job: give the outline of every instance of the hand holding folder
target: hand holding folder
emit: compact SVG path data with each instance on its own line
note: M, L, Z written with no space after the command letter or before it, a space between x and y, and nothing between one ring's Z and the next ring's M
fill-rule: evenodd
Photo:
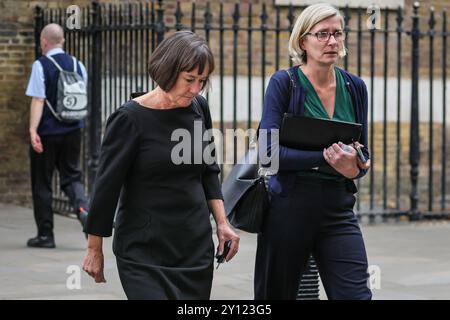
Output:
M341 142L347 145L359 141L362 130L361 124L325 119L312 118L303 116L295 116L286 113L283 118L280 133L280 144L287 147L303 150L317 151L321 151L335 143ZM341 176L343 176L328 164L317 169L321 172Z

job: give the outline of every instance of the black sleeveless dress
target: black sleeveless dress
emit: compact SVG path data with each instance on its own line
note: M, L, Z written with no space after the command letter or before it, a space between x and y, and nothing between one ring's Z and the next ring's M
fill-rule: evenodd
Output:
M207 103L202 97L198 97L203 111L195 109L195 105L170 109L153 109L142 106L130 100L109 117L103 142L100 159L89 216L85 230L90 234L106 237L111 235L114 216L117 208L113 246L122 285L128 299L209 299L212 283L214 251L210 214L207 204L208 199L222 199L220 183L218 178L219 168L216 163L206 164L201 154L209 142L202 139L206 127L211 128L211 119ZM181 142L192 147L181 150Z

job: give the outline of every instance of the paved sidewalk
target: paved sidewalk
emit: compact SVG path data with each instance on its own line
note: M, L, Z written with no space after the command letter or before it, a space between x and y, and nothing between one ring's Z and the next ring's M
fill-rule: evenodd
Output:
M84 256L85 240L78 220L55 215L55 225L56 249L33 249L25 247L27 239L35 235L36 231L31 209L10 205L0 204L0 299L126 299L121 287L113 254L111 250L112 238L105 239L104 243L106 284L95 284L93 280L81 271L81 289L69 290L65 285L70 274L66 272L68 267L72 265L80 267ZM450 221L445 221L432 222L362 225L370 264L378 266L381 272L381 288L373 291L374 299L450 299L450 251L448 247L450 236ZM252 281L256 241L255 235L241 232L241 247L238 255L229 263L222 265L215 272L212 294L212 299L252 299L253 295ZM321 299L327 299L323 289L321 288Z

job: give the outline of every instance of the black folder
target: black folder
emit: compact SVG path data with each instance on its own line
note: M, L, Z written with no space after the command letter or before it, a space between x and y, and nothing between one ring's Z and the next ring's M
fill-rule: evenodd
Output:
M303 116L295 116L291 114L285 113L282 121L279 140L280 144L284 146L303 150L320 151L331 146L334 143L342 142L345 144L350 144L359 140L362 132L362 125L357 123L307 117Z

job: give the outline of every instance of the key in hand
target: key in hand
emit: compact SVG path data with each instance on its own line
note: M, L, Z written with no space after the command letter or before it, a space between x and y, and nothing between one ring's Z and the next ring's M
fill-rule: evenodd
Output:
M227 240L224 245L224 249L222 254L220 255L217 254L216 256L218 265L217 264L216 270L219 266L219 265L225 261L225 259L229 252L231 247L231 240Z

